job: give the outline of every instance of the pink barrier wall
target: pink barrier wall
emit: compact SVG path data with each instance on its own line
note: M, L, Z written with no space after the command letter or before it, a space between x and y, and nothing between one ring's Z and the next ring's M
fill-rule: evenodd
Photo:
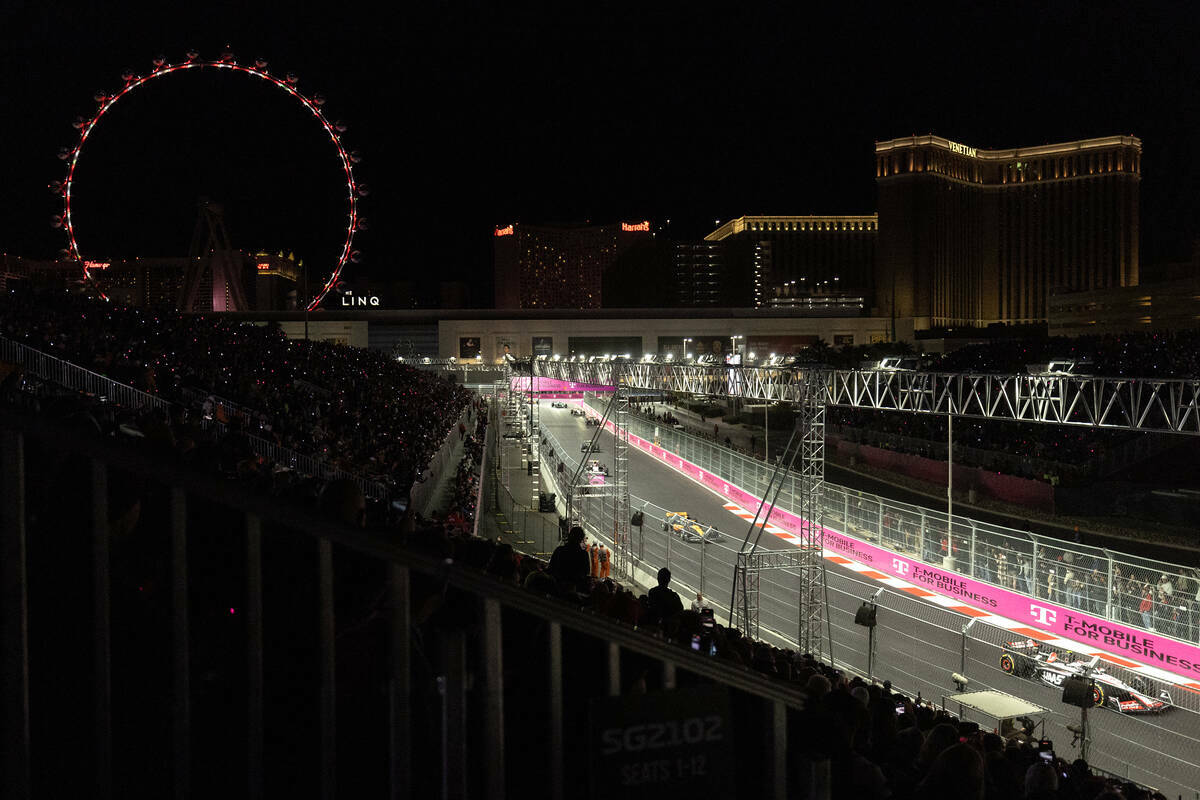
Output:
M1043 482L956 464L954 475L955 487L975 488L980 494L1004 501L1052 513L1054 509L1053 487ZM930 482L944 484L946 480L945 462L867 445L854 443L831 437L839 454L846 456L853 455L870 466L896 472Z
M545 377L538 377L534 387L539 394L547 392L570 392L581 393L585 392L602 393L611 393L613 387L605 385L596 385L584 383L580 383ZM511 377L511 389L515 391L527 391L530 384L530 377Z
M1193 679L1200 679L1200 647L1142 631L1004 589L926 564L905 555L900 555L825 527L825 548L884 573L976 607L1064 638L1100 648ZM629 442L657 459L748 509L756 508L760 500L748 492L631 433ZM795 533L800 531L800 517L781 509L771 511L771 523ZM610 422L605 425L611 430L614 425Z

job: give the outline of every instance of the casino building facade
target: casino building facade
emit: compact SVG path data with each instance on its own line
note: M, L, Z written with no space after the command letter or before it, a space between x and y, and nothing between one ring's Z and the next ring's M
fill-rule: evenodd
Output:
M1115 136L1024 148L983 150L931 135L877 142L878 236L873 284L876 314L914 318L916 328L1036 322L1048 319L1050 293L1114 288L1138 285L1139 191L1142 147L1138 137Z

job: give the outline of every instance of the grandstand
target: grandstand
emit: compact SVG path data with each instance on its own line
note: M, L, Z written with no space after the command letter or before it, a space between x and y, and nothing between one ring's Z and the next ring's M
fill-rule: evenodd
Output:
M670 612L635 587L552 569L549 562L473 534L493 488L486 465L504 423L497 403L482 403L454 385L362 350L286 341L275 331L208 319L12 297L0 306L0 334L7 340L0 380L0 495L3 499L3 776L10 796L416 796L479 797L707 792L736 797L925 797L990 792L1016 797L1091 797L1118 785L1128 798L1149 796L1145 790L1060 759L1043 759L1025 730L1005 741L928 704L781 647L749 640L689 609ZM447 442L458 436L464 453L436 519L419 520L409 497ZM715 657L692 651L695 636L712 636Z

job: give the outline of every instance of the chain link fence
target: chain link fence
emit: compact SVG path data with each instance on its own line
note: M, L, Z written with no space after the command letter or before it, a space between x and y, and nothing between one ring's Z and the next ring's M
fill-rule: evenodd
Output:
M867 541L986 582L1116 622L1200 644L1200 572L1195 568L1057 539L955 515L952 520L943 512L825 483L824 524ZM629 431L762 498L772 471L767 463L675 429L667 424L632 416ZM788 475L779 494L776 507L795 513L798 509L798 475Z

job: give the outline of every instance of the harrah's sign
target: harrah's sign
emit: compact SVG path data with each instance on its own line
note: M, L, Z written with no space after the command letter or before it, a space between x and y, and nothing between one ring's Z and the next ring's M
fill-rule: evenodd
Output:
M992 613L1073 641L1160 668L1192 680L1200 679L1200 647L1096 617L982 582L943 568L924 563L909 556L884 549L827 527L823 530L825 548L884 573ZM631 433L630 442L653 457L745 507L757 507L759 500L745 490ZM771 513L772 523L797 535L800 531L800 517L777 507Z
M648 220L636 223L621 223L621 228L623 232L650 232L650 224Z

